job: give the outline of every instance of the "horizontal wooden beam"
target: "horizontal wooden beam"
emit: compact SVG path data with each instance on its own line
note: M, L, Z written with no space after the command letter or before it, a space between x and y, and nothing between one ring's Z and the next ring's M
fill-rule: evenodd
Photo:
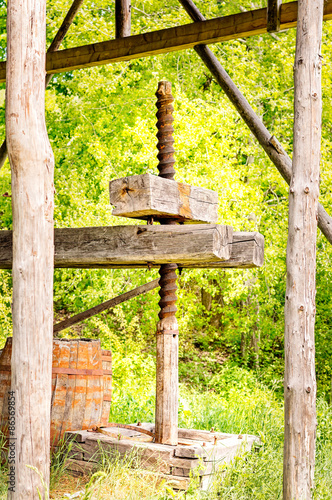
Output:
M187 185L173 180L150 174L136 175L130 176L110 181L110 201L114 207L112 214L118 216L141 219L147 219L152 216L155 221L162 219L169 218L186 223L194 223L217 222L218 218L218 193L209 189Z
M191 48L199 44L208 44L267 33L267 8L255 10L213 19L141 34L78 47L47 54L46 69L49 74L58 73L123 61ZM297 21L297 2L282 4L280 15L280 30L296 27ZM326 0L324 10L324 20L332 20L332 0ZM0 83L5 81L6 62L0 62Z
M161 263L174 262L185 268L241 268L260 267L264 260L264 237L258 233L251 233L241 232L232 234L232 227L209 224L187 226L126 226L55 229L55 268L136 268L159 267ZM0 231L0 269L10 269L12 265L12 231ZM223 259L216 257L215 253L221 255Z

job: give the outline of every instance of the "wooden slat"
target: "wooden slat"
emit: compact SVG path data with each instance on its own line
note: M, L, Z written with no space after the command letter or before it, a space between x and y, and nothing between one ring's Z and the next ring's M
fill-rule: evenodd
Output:
M88 67L93 67L120 61L125 61L143 57L191 48L198 44L210 44L260 34L267 33L267 9L264 8L209 20L175 27L128 37L82 46L47 54L46 65L47 73L53 74ZM281 13L280 29L288 29L296 26L297 20L297 2L282 4ZM325 4L324 15L324 20L332 20L332 0L328 0ZM6 62L1 62L0 67L0 83L5 81Z
M140 228L145 232L162 226L116 226L114 227L86 228L68 228L55 230L55 268L147 268L147 262L152 267L158 268L162 261L144 261L138 257L142 250L139 239L135 239ZM264 238L260 233L240 232L234 232L232 241L229 245L230 249L230 256L228 260L211 262L205 262L200 258L198 263L191 260L183 263L180 257L177 262L182 268L252 268L262 266L264 261ZM11 241L12 235L11 231L0 231L0 269L10 269L12 260L11 254L12 250L12 245ZM122 253L129 244L132 249L132 259L127 255L125 261ZM187 229L199 231L199 224L190 226L181 226ZM169 236L165 235L164 245L168 245ZM191 237L191 251L195 242L195 238ZM168 226L168 230L175 228L179 226ZM206 229L213 225L201 225Z

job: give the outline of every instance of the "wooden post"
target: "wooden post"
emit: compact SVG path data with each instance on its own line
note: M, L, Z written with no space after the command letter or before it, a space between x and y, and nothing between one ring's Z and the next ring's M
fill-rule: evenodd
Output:
M292 167L292 161L276 138L272 136L263 123L251 107L247 100L234 83L211 50L205 45L196 45L194 48L234 106L257 140L276 167L286 182L290 183ZM332 244L332 219L321 204L318 204L318 226L328 241ZM201 21L205 19L192 0L178 0L182 5L191 18L196 22Z
M275 32L280 30L280 19L282 0L268 0L267 5L267 31L270 32Z
M10 455L14 460L9 469L10 477L8 499L36 500L48 497L50 448L50 421L53 317L53 260L54 256L53 233L53 204L54 190L53 181L54 161L46 130L45 119L45 54L46 32L46 0L9 0L7 22L8 44L8 56L6 98L6 121L7 143L12 176L13 238L13 340L11 390Z
M83 0L74 0L72 5L65 18L50 46L47 52L53 52L58 50L73 21L76 15L82 6ZM0 170L5 162L7 158L7 151L6 138L2 144L0 148ZM51 74L46 75L45 86L47 87L54 75Z
M298 0L298 22L294 71L294 142L293 167L289 193L289 231L287 247L287 281L285 307L285 374L284 385L285 407L284 476L284 500L311 500L311 490L313 486L315 455L316 416L315 339L314 334L315 312L315 293L317 213L319 190L319 174L321 131L321 44L322 34L323 0Z
M159 302L160 309L156 341L157 347L156 370L156 404L155 427L155 441L162 444L177 445L178 441L178 338L179 334L177 320L175 314L177 310L176 306L177 274L176 276L177 264L163 264L160 268L160 289L159 293L161 298ZM159 176L168 179L174 180L175 171L173 167L175 161L173 157L174 151L173 145L174 141L172 123L174 119L172 115L174 110L172 104L174 99L171 93L171 82L163 81L158 84L156 105L158 109L157 113L158 143L157 147L159 151L158 158L159 162L158 166ZM170 225L177 223L171 219L160 219L160 223Z
M131 35L131 0L115 0L115 34L116 38L122 38L127 37Z

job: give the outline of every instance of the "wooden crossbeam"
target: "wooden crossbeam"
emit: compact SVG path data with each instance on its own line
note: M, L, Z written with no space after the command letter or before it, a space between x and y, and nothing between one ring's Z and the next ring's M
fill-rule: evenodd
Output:
M77 69L98 66L120 61L124 61L191 48L199 44L208 44L267 33L267 8L255 10L209 20L141 34L78 47L47 54L46 63L47 74L60 73ZM297 2L282 4L280 14L280 29L287 29L297 26ZM332 0L326 0L324 11L324 20L332 20ZM6 62L0 62L0 83L5 81Z
M124 226L81 228L67 228L55 230L55 268L145 268L149 267L158 268L162 263L175 262L184 268L250 268L263 266L264 258L264 237L258 233L234 232L226 248L218 249L229 257L222 260L213 255L213 233L219 243L222 239L218 232L218 225L208 224L203 225L177 226ZM11 269L12 263L12 231L0 231L0 269ZM219 226L223 228L229 228L229 226ZM227 234L223 236L228 238Z

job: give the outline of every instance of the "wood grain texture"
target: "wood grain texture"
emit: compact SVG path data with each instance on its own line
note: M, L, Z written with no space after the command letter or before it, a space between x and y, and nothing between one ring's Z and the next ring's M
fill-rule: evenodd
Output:
M191 48L198 44L209 44L260 34L267 33L267 9L263 8L201 22L161 30L107 41L47 54L46 67L48 73L58 73L86 67L90 67L123 61ZM297 20L297 2L282 4L280 29L288 29L296 26ZM323 19L328 20L332 19L332 0L326 0ZM5 82L6 62L1 62L0 67L0 82Z
M164 262L165 256L160 257L161 261L151 260L151 254L147 255L146 246L139 236L162 226L124 226L85 228L55 229L55 268L140 268L157 267ZM260 233L250 232L234 232L232 241L228 244L230 253L228 260L202 261L201 246L200 251L199 263L192 258L188 264L188 253L183 262L180 255L173 259L184 268L248 268L261 267L264 262L264 238ZM12 264L12 231L0 231L0 269L10 269ZM201 230L198 224L183 227L190 235L191 244L195 244L196 236ZM159 235L159 241L164 245L168 245L168 232L162 237L162 231ZM213 231L213 225L204 225L202 227L203 235L206 230ZM189 252L193 251L194 246L190 245ZM127 256L123 255L127 248ZM147 259L140 257L139 253Z
M321 52L322 34L323 0L298 0L298 22L294 71L294 124L293 131L294 139L293 166L289 192L289 215L287 253L287 276L285 310L285 367L284 388L285 410L284 471L283 496L284 500L310 500L312 496L315 463L316 413L315 337L316 255L317 222L320 170L321 128L322 101L321 82L322 57Z
M53 269L54 265L53 224L54 186L53 182L54 160L45 125L45 75L46 27L46 0L9 0L8 5L7 25L8 43L8 57L6 99L6 122L7 144L11 174L13 221L13 263L12 267L13 285L13 341L11 387L15 395L16 413L15 438L12 442L15 447L15 492L9 489L8 498L18 500L39 500L38 488L44 498L45 490L40 477L49 486L50 440L50 413L53 327ZM31 468L27 464L38 469L40 476Z
M100 421L102 426L107 426L109 421L110 413L112 398L112 352L109 350L102 350L101 354L102 354L102 369L111 373L106 374L105 372L103 379L103 396L102 411Z
M212 190L191 186L165 178L149 174L143 174L117 179L110 182L110 203L115 206L112 213L114 215L147 220L152 215L155 221L169 217L179 222L192 223L211 222L217 222L218 218L218 194Z
M276 32L280 30L280 19L282 0L268 0L267 5L267 31L270 32Z
M234 106L270 159L288 184L290 183L292 167L292 161L277 139L268 131L262 121L254 111L247 100L234 83L211 50L205 45L199 45L194 48ZM332 244L332 218L320 203L318 206L318 226L328 241ZM192 0L179 0L194 22L206 20ZM325 19L331 19L332 6L329 2L325 2Z
M131 0L115 0L115 38L121 38L130 36L131 32Z
M110 400L111 392L111 375L102 376L96 375L71 373L70 369L79 370L94 370L94 373L103 371L102 351L99 340L79 340L53 339L53 368L60 368L69 369L67 373L59 373L53 372L52 379L51 428L51 445L56 446L59 439L63 437L64 433L73 429L87 429L101 422L103 411L105 415L107 410L103 406L104 393ZM111 361L104 364L110 368Z

